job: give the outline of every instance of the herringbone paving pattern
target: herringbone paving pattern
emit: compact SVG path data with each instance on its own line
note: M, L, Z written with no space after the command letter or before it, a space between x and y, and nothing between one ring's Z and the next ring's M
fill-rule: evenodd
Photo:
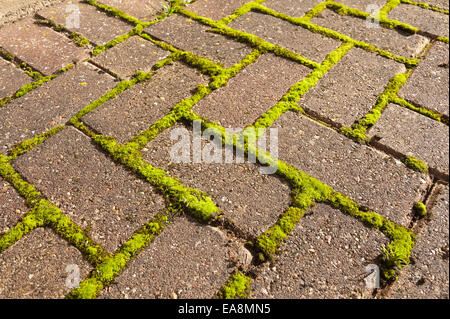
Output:
M448 115L449 10L446 1L415 2L407 0L198 0L194 1L112 0L60 1L18 21L5 23L0 29L0 298L449 298ZM227 149L250 157L258 153L258 164L252 164L235 154L232 163L200 162L194 153L189 164L171 161L177 133L186 132L188 153L199 121L204 132L213 130ZM227 128L253 129L278 129L278 151L263 149L260 144L230 138ZM275 174L260 174L266 164L277 164ZM367 278L376 278L379 269L380 285L370 285ZM199 140L204 148L218 141ZM264 141L260 131L254 138Z

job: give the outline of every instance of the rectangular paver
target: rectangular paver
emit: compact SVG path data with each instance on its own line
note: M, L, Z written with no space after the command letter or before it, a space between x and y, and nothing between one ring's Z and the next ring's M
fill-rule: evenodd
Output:
M416 34L403 34L393 30L381 27L374 27L373 24L368 24L366 20L350 16L344 16L336 13L330 10L325 10L312 19L311 23L319 25L351 37L356 40L372 44L379 48L390 52L396 55L407 57L416 57L425 47L428 42L426 38Z
M338 47L341 43L332 39L328 38L316 33L313 33L299 26L294 25L286 21L269 15L253 12L249 12L236 20L229 24L229 27L244 31L262 38L267 41L293 51L307 58L320 63L324 60L327 55Z
M376 8L380 8L380 9L389 1L387 0L340 0L336 2L343 4L352 8L354 8L373 14L377 11Z
M65 3L60 5L47 8L39 12L39 16L53 21L59 25L63 26L70 31L79 33L97 45L105 44L120 35L128 33L133 27L133 26L117 18L110 16L91 5L77 1L75 1L71 4Z
M27 63L42 73L48 75L52 74L68 64L82 60L88 57L88 53L85 49L78 47L69 39L62 34L56 32L50 28L35 24L33 19L27 18L5 26L0 29L0 46L10 53Z
M112 48L103 52L94 58L93 62L101 67L110 71L123 79L127 79L133 75L139 70L145 72L149 72L154 64L168 56L170 52L163 50L151 42L144 39L138 36L134 36L123 42L118 44Z
M379 95L384 91L385 87L395 74L407 71L403 65L377 55L358 48L353 48L334 67L323 76L316 85L306 93L299 103L304 109L322 119L340 126L349 126L366 115L376 103Z
M49 82L21 97L11 102L5 107L0 109L0 153L6 153L15 144L31 138L48 130L65 123L85 106L101 97L115 86L114 78L106 74L90 64L80 64L75 68L70 70Z
M169 113L171 109L183 100L191 97L196 86L200 84L208 85L208 78L196 70L180 63L175 64L165 67L157 71L150 80L135 86L122 93L114 99L107 102L82 118L83 122L105 135L114 136L119 142L123 143L127 142L132 138L149 127L164 116Z
M2 233L4 233L13 227L18 223L19 219L22 215L28 211L25 201L12 186L0 177L0 238Z
M241 164L236 163L236 159L230 164L223 163L193 163L193 156L190 163L177 163L170 157L177 141L177 136L171 137L175 129L184 128L180 124L171 129L165 131L147 145L143 156L150 164L166 171L169 175L178 179L186 186L196 188L207 193L219 208L241 229L255 236L266 230L275 223L279 215L288 208L290 200L290 189L286 182L279 179L273 175L262 175L258 165L246 162ZM193 133L191 129L184 131L185 136L193 140Z
M173 15L163 21L150 26L144 30L155 38L166 42L179 49L193 52L193 53L229 67L241 61L247 55L251 52L251 48L244 44L230 39L224 36L210 32L210 28L195 21L179 15Z
M164 209L164 200L162 196L157 194L151 185L135 176L123 167L116 164L93 144L89 138L70 126L29 152L15 160L13 164L20 174L33 184L50 200L60 207L74 222L87 231L96 242L103 245L109 252L113 252L122 244L139 228L150 220L155 214Z
M0 254L0 299L63 299L72 289L67 283L71 284L75 281L68 277L74 275L74 269L78 269L79 279L83 280L92 269L92 268L79 251L68 243L63 240L51 230L40 227ZM66 269L70 269L69 273Z
M3 98L12 96L14 93L24 85L32 81L32 78L30 77L24 72L11 63L0 58L0 100Z
M363 278L368 265L373 264L382 251L382 247L388 243L387 238L379 231L365 227L361 222L330 207L323 204L319 204L311 210L312 214L304 216L284 245L282 253L278 256L276 265L271 266L267 265L262 266L253 285L252 298L300 299L357 298L370 298L371 289L367 289Z
M202 16L215 20L219 20L234 13L235 10L239 8L247 2L250 2L247 0L230 0L226 1L220 0L196 0L193 4L189 5L186 9L195 13Z
M449 113L449 45L442 43L436 43L428 50L426 55L414 71L403 88L400 90L399 95L414 104L425 107L445 115L448 117Z
M296 0L268 0L262 3L262 4L267 7L274 10L288 15L294 17L302 17L316 5L322 2L321 0L304 0L300 1Z
M390 103L378 122L369 132L369 137L374 138L377 144L388 147L390 149L403 155L411 155L427 163L429 167L434 169L443 174L448 176L449 172L449 129L447 125L431 119L405 108Z
M327 184L350 198L401 225L408 226L412 216L412 208L415 202L421 199L429 182L428 176L413 171L394 159L372 149L354 142L330 129L296 113L288 112L280 117L272 126L278 128L279 142L279 158Z
M248 66L244 69L235 77L230 79L226 87L220 88L199 102L193 109L201 115L225 127L243 128L254 123L256 119L276 104L289 90L291 86L300 81L311 71L306 67L298 63L271 54L267 54L262 56L254 63Z
M107 5L120 10L127 14L146 22L152 21L153 19L163 11L163 6L168 4L168 0L100 0L96 2Z

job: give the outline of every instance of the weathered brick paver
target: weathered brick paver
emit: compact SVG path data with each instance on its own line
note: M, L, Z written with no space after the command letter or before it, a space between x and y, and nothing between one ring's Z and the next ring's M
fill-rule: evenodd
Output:
M295 113L290 112L280 117L273 125L279 132L279 158L296 166L303 171L335 188L360 203L395 222L405 226L409 225L411 217L411 210L415 201L419 200L425 189L427 181L426 177L407 169L404 165L370 148L355 143L332 130L320 125L313 121Z
M49 28L35 24L32 19L28 18L5 26L0 29L0 47L24 61L42 73L46 75L52 74L68 64L82 60L88 57L87 52L82 48L76 46L71 40ZM14 37L10 36L14 33Z
M158 47L149 41L137 36L133 36L125 41L110 49L103 52L98 56L93 59L93 62L101 67L110 71L124 79L128 78L135 74L139 70L145 72L149 72L154 64L168 56L169 52L163 50Z
M32 79L24 72L15 66L11 63L0 58L0 99L11 96L19 89L24 85L32 81Z
M428 32L440 36L448 36L449 30L449 15L446 14L425 9L414 5L401 4L396 7L389 13L388 18L408 23L413 26L420 29L422 31Z
M164 208L164 199L155 192L152 186L135 177L124 168L117 165L103 153L98 151L88 138L73 128L67 128L30 152L14 161L14 165L20 173L39 188L49 199L53 201L70 217L79 225L87 230L95 241L104 245L111 253L153 216Z
M403 34L393 30L380 27L368 26L367 20L354 17L340 15L330 10L325 10L311 20L312 23L328 28L351 37L356 40L366 42L374 45L379 48L400 56L409 57L416 57L425 47L429 41L425 38L416 34Z
M354 48L333 67L299 102L301 107L327 121L330 121L338 125L346 126L350 126L369 112L372 107L376 104L378 97L384 91L385 87L396 73L402 73L406 71L404 65L386 59L358 48Z
M400 90L399 95L409 101L416 105L426 107L430 109L441 113L448 117L449 113L449 56L449 48L448 44L440 43L435 43L428 51L424 59L414 71L403 88Z
M206 76L201 75L197 70L190 68L180 63L177 63L159 70L151 79L132 88L124 92L114 99L107 102L92 112L83 117L83 121L104 135L113 136L120 142L125 143L160 119L181 101L191 96L194 89L200 84L207 84L208 80Z
M447 0L431 0L427 3L392 0L256 0L135 0L19 0L13 5L8 1L0 9L0 236L0 298L226 298L449 298L448 165L449 161L448 24ZM265 137L259 130L259 148L236 141L237 154L222 139L227 127L250 136L255 127L271 129ZM272 173L252 158L267 151L278 170ZM380 285L375 290L365 278L380 270ZM364 18L382 8L381 26ZM205 135L198 136L200 118Z
M429 167L447 175L449 174L449 130L447 125L428 118L405 108L390 104L383 113L379 122L370 131L369 136L375 138L377 144L388 147L390 149L403 155L411 155L428 163ZM433 140L433 144L423 142Z
M260 57L255 63L245 68L240 74L230 80L227 86L214 92L198 103L193 109L201 115L225 127L242 128L253 123L257 118L277 103L283 95L287 93L290 87L294 84L300 81L309 73L309 69L299 64L277 56L271 54Z
M47 8L39 12L39 16L53 21L59 25L63 26L70 31L79 33L97 45L105 44L106 43L120 35L126 34L132 29L132 25L110 16L90 5L76 1L74 1L72 6L70 6L66 3L60 5ZM75 14L74 18L71 17Z
M115 86L114 79L90 64L82 64L70 70L26 95L11 102L5 107L0 109L0 153L6 153L15 144L31 138L37 134L41 134L57 126L64 124L85 106L99 98L109 90Z
M24 213L28 211L24 199L20 197L16 190L8 183L0 177L0 234L4 233L8 230L16 225L19 219Z
M0 255L0 299L36 299L63 298L72 289L66 285L66 280L71 281L68 277L71 273L66 271L66 267L72 265L78 267L80 279L84 279L92 268L77 249L67 243L56 235L53 231L42 228L38 228Z
M249 12L228 25L231 27L258 36L272 43L293 51L305 57L320 63L328 54L339 46L340 42L324 37L319 34L313 33L301 27L289 23L283 20L267 15L253 12Z
M215 20L219 20L234 13L235 10L239 8L247 2L247 0L231 0L227 1L217 0L198 0L192 4L187 7L188 10L193 12L199 15Z
M413 262L393 285L388 294L388 298L394 298L447 299L449 298L449 196L449 190L448 186L441 186L440 193L437 202L431 209L424 225L412 254Z
M271 226L279 215L290 205L290 189L287 183L272 175L262 175L257 165L249 163L238 164L235 157L232 164L223 163L219 164L172 163L171 151L177 140L172 140L171 131L166 130L147 145L144 157L151 164L166 171L189 187L195 187L209 194L217 206L240 228L256 236ZM190 129L189 134L192 140L193 134ZM176 126L181 129L184 126Z
M368 265L373 264L382 250L382 246L387 244L387 239L381 234L374 230L367 228L352 218L343 214L339 211L321 204L311 210L311 215L306 215L297 226L292 235L285 244L283 251L278 258L275 265L267 265L262 268L254 282L252 294L253 298L280 298L284 299L311 298L354 298L361 297L370 298L370 290L365 288L364 277Z
M111 6L120 10L130 15L143 21L149 22L155 18L159 14L163 11L163 6L167 4L168 1L150 0L100 0L99 3L106 5Z
M227 68L241 61L245 56L251 52L251 48L242 43L230 40L224 36L217 34L211 32L209 27L203 25L185 17L179 15L175 15L168 18L160 23L152 25L145 29L151 36L164 41L182 50L191 51L196 54L210 59L214 62L224 64Z
M173 224L144 251L116 281L116 285L112 286L102 294L102 298L198 298L214 298L218 290L226 281L232 269L230 261L232 256L236 254L228 244L228 238L218 230L208 226L202 226L194 221L182 217Z

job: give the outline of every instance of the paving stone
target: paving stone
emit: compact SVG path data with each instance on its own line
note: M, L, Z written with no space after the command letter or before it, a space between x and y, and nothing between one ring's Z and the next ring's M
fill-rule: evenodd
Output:
M398 279L393 285L389 291L388 298L417 299L449 299L449 187L444 185L441 189L441 194L435 206L431 209L430 214L422 231L419 235L411 256L413 263L403 270Z
M383 245L389 244L387 238L379 231L365 227L361 222L330 207L320 203L312 209L312 215L306 215L296 227L292 235L288 238L283 247L283 251L276 260L276 265L272 267L263 266L257 275L257 280L254 281L252 297L259 299L264 298L301 299L308 298L370 298L370 290L366 288L364 277L368 265L375 264L375 259L381 254Z
M175 47L182 50L189 51L212 60L217 63L221 63L229 67L239 62L252 51L251 48L244 44L230 39L224 36L210 32L210 28L192 20L179 15L172 15L163 21L152 25L144 30L151 35L151 36L169 43Z
M376 103L379 95L382 94L386 86L396 73L406 72L404 65L357 48L353 48L329 71L319 81L299 102L300 106L311 113L327 121L330 121L340 126L349 126L366 115Z
M330 10L325 10L311 20L312 23L328 28L351 37L356 40L372 44L379 48L390 52L396 55L407 57L417 57L429 41L426 38L416 34L409 34L397 32L397 31L381 27L373 27L373 24L368 24L366 20L354 17L340 15Z
M60 3L67 0L2 0L2 4L0 7L0 25L18 20L23 17L28 16L42 8L56 3Z
M226 1L220 0L197 0L192 4L187 7L187 10L191 11L197 14L217 21L234 13L235 11L249 1L245 0L230 0Z
M449 9L449 2L446 0L427 0L426 3L427 3L434 6L444 9Z
M8 183L0 177L0 236L18 223L19 219L22 215L28 211L28 209L23 198L21 198L17 191Z
M449 126L394 104L390 104L385 110L377 124L369 131L369 138L375 137L376 143L401 154L406 155L411 155L422 160L428 164L430 168L436 169L440 172L449 175Z
M229 80L228 85L215 91L202 100L194 107L194 111L212 121L214 121L225 127L241 128L253 124L257 118L267 111L279 101L289 90L291 86L300 81L311 71L306 67L298 63L271 54L267 54L262 56L254 63L248 66L244 69L235 77Z
M15 160L13 164L18 171L31 183L37 187L46 197L57 205L76 223L83 228L88 228L89 233L95 241L101 244L110 252L114 251L129 238L139 227L148 222L150 218L164 208L164 199L156 193L151 185L136 177L125 168L116 164L93 144L88 137L70 126L29 152Z
M35 24L33 19L27 18L12 24L7 25L0 29L0 46L10 53L24 61L45 75L49 75L59 70L63 67L71 63L80 61L88 57L87 50L76 46L71 40L49 28Z
M181 63L176 63L170 66L167 66L161 69L148 81L138 84L124 92L114 99L107 102L92 112L86 115L82 120L91 127L105 135L114 136L119 142L123 143L127 142L132 138L149 127L164 116L169 113L171 109L183 100L189 98L198 84L208 85L208 81L207 77L200 74L200 72Z
M122 298L139 299L143 298L148 299L159 298L163 299L180 298L194 299L201 298L214 298L222 285L227 281L232 270L230 260L231 253L227 238L214 228L201 225L185 217L181 217L163 231L131 264L115 281L115 284L104 290L100 298L115 299Z
M163 6L168 5L168 1L158 0L101 0L96 2L111 6L120 10L134 17L147 22L151 21L158 15L163 11Z
M302 17L316 5L323 1L317 0L304 0L300 2L300 4L298 0L268 0L261 4L267 7L278 12L284 13L290 16L295 17Z
M47 8L39 12L39 16L51 20L73 32L79 33L97 45L105 44L120 35L123 35L129 32L133 27L133 26L117 18L110 16L91 5L77 1L73 1L72 3L65 3L60 5ZM72 17L78 15L79 19L74 21Z
M440 36L448 36L449 32L449 15L443 13L437 12L419 7L414 5L401 4L396 7L388 14L388 18L396 20L407 23L413 26L418 28L423 31Z
M177 141L171 139L172 129L165 131L148 144L143 154L144 158L151 164L166 171L171 176L178 179L186 186L196 188L207 193L219 208L240 228L255 236L266 230L275 223L279 215L288 208L290 200L290 189L287 183L272 175L262 175L258 165L246 162L240 164L236 163L236 157L233 162L228 164L223 161L219 164L215 163L210 164L203 162L199 164L193 162L191 157L191 163L175 163L171 156L171 152ZM188 129L191 142L193 138L192 129ZM173 128L183 128L180 124Z
M356 201L359 205L364 205L396 223L407 227L411 218L411 210L415 202L421 199L429 182L428 176L413 171L391 157L366 146L355 143L332 130L296 113L289 112L282 115L271 127L278 128L279 144L279 158L327 184L336 190Z
M340 46L341 42L339 42L316 33L311 32L301 27L297 26L278 18L272 16L254 12L249 12L236 20L229 24L229 27L244 31L262 38L267 41L293 51L307 58L318 62L322 62L328 54Z
M435 43L429 50L425 58L413 72L404 87L400 90L399 95L409 101L417 105L423 106L439 112L449 117L449 48L448 44L440 43Z
M66 72L58 77L21 97L11 102L5 107L0 109L0 152L5 153L15 144L31 138L36 135L43 133L52 128L64 124L73 116L85 106L99 98L115 86L114 79L88 63L78 65L77 67Z
M134 36L110 49L105 51L93 59L93 62L97 64L119 76L123 79L129 78L139 70L145 72L149 72L154 64L168 56L170 52L162 50L151 42L144 39L138 36Z
M70 276L74 275L73 270L66 271L66 267L73 265L72 267L78 267L80 280L84 279L92 269L92 268L77 249L67 243L52 231L44 228L39 228L23 238L18 242L0 254L0 299L63 299L72 289L67 286L66 282L73 284L74 282Z
M32 81L32 79L24 72L15 66L11 63L0 58L0 99L11 96L19 89L24 85Z
M375 13L377 7L382 8L387 2L387 0L340 0L337 2L343 4L352 8L355 8L373 14Z

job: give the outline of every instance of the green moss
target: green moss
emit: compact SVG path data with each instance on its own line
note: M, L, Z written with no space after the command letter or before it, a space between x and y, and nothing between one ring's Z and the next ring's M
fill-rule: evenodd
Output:
M416 202L413 207L416 214L420 217L424 217L427 213L427 209L425 205L421 202Z
M428 168L427 164L420 160L412 156L406 156L404 160L403 161L406 166L416 171L423 173L428 173Z
M424 2L419 2L407 0L400 0L399 2L406 4L408 4L418 6L424 9L430 10L442 13L449 15L449 10L444 9L439 7L435 5Z
M137 25L141 24L143 25L147 25L147 23L140 20L136 18L131 16L120 10L107 5L101 4L93 0L82 0L85 2L98 8L112 16L116 17L129 23Z
M244 299L248 298L250 287L253 281L252 279L246 276L242 272L238 272L233 274L227 282L221 289L218 294L219 299Z
M437 121L442 122L448 125L448 124L445 118L439 113L433 110L428 109L424 107L418 107L411 104L405 100L396 96L395 96L391 98L391 102L403 107L407 108L413 111L432 119Z

